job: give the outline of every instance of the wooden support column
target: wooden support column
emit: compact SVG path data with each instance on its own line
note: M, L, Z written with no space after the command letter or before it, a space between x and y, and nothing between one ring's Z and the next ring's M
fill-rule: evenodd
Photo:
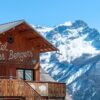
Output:
M38 61L34 67L34 68L35 74L34 72L35 77L35 81L40 81L40 63Z
M35 72L35 81L40 81L40 73L39 69L36 69Z

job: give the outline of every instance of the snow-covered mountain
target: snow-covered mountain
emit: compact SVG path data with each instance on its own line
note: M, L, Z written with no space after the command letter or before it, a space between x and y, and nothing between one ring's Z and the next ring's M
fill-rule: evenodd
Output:
M41 55L41 65L44 69L46 71L57 81L62 82L66 82L67 87L67 91L69 92L73 99L74 100L100 100L100 58L100 33L96 30L97 29L91 28L84 22L80 20L78 20L74 22L66 22L63 24L58 25L53 27L46 27L38 26L34 26L41 34L55 46L60 50L58 52L46 53Z

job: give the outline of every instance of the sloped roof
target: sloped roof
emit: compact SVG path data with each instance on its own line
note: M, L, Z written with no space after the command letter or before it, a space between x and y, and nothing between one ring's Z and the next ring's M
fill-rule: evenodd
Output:
M9 31L10 29L12 29L12 28L16 28L17 26L20 26L21 24L27 25L27 27L29 27L30 30L31 30L31 32L33 32L34 34L32 34L32 37L30 38L30 41L32 41L35 42L37 40L37 41L40 41L40 44L38 44L38 47L40 48L40 52L42 53L42 52L57 51L59 49L56 48L49 42L41 34L39 34L39 32L36 31L32 26L28 24L25 20L17 20L17 21L13 21L13 22L5 23L5 24L0 24L0 34L4 33L5 32ZM42 40L40 41L40 39ZM40 44L42 44L42 46ZM41 42L41 41L43 41ZM27 32L28 33L28 32ZM34 32L35 32L35 33ZM35 39L35 40L34 39Z
M17 20L19 21L15 21L3 24L0 24L0 33L6 32L7 31L19 25L25 21L23 20Z

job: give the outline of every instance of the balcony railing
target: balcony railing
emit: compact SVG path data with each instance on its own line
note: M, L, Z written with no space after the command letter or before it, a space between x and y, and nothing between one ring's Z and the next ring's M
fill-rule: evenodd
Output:
M7 79L2 78L4 79L0 79L0 97L25 97L26 99L24 100L43 100L39 94L26 82L22 80L14 79L9 78L11 79L9 79L5 78Z
M35 90L43 97L50 98L55 98L52 100L64 100L64 99L66 95L66 84L64 83L50 82L28 82L29 85Z
M0 77L0 97L3 97L1 98L6 97L6 98L9 97L18 97L25 98L25 100L65 100L64 97L65 99L66 93L66 85L64 83L50 82L35 82L20 80L13 77Z

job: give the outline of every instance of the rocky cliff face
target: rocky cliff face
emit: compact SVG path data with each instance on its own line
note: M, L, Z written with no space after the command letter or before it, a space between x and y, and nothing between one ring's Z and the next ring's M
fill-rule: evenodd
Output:
M67 88L66 90L69 92L73 99L74 100L100 100L100 58L100 33L95 29L91 28L84 22L80 20L78 20L74 22L67 22L63 24L58 25L53 27L48 27L34 26L46 39L59 49L59 51L57 54L56 52L41 54L41 65L43 69L57 81L60 82L66 82Z

